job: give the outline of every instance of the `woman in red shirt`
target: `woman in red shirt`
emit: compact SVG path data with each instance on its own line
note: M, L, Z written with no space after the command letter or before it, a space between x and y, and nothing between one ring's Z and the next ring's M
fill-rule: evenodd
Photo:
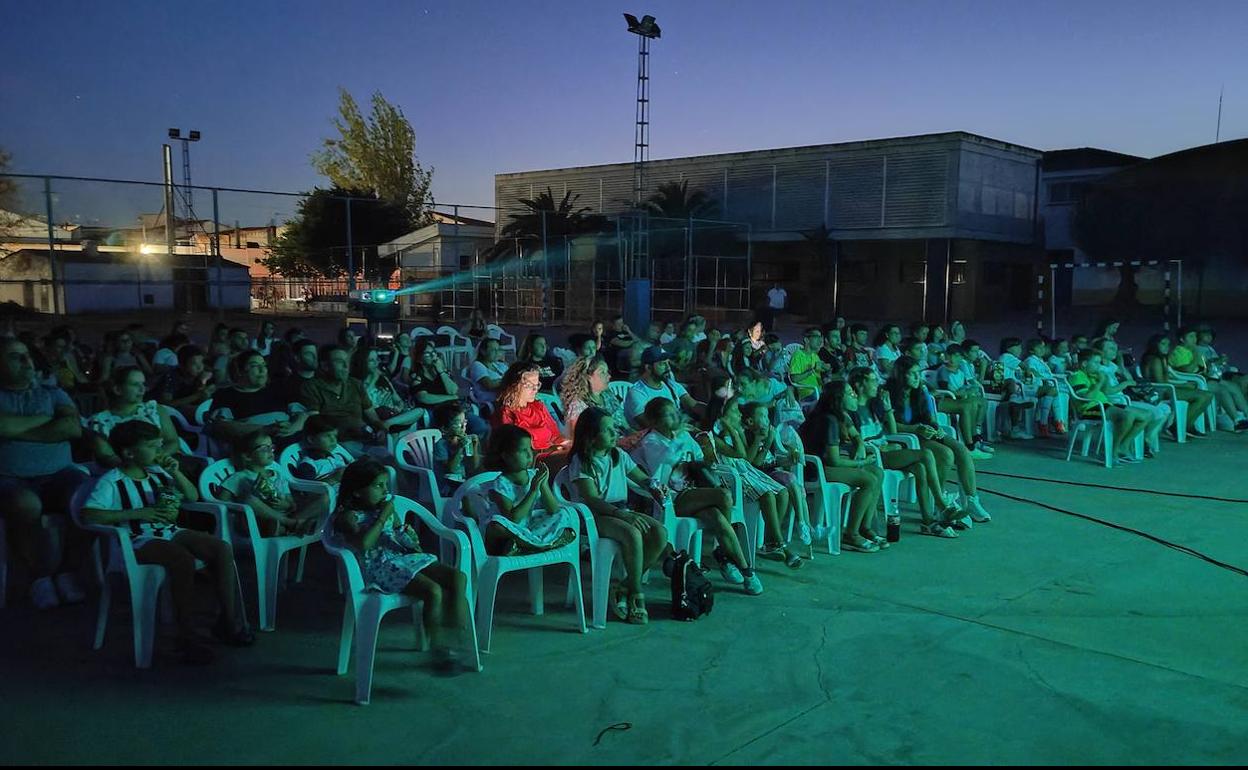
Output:
M529 362L517 362L509 367L502 379L497 392L494 414L495 425L508 424L523 428L529 432L532 438L532 447L540 456L564 452L566 442L559 427L543 402L537 400L540 384L540 370L536 364Z

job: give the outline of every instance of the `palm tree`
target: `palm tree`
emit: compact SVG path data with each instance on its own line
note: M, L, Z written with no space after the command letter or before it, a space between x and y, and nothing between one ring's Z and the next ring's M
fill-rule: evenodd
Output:
M641 204L640 208L653 216L676 219L707 218L714 216L718 211L718 203L704 191L696 190L691 193L688 188L688 180L678 182L666 182L658 185L654 193Z
M561 201L555 202L551 188L531 199L518 199L527 210L522 213L509 215L511 221L501 230L502 238L551 237L601 231L607 224L605 216L588 213L593 210L589 207L576 208L575 204L580 196L566 192Z

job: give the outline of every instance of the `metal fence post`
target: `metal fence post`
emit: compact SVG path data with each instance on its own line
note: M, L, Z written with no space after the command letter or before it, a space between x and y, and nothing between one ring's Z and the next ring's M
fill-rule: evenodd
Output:
M347 266L348 278L347 282L348 288L348 292L355 291L355 277L352 232L351 197L346 197L346 236Z
M217 274L217 314L218 320L222 320L224 316L223 283L223 262L220 245L220 230L218 196L218 190L214 188L212 192L212 198L214 229L213 250L216 258Z
M57 262L56 258L52 195L50 178L44 176L44 191L47 222L47 229L49 252L49 265L51 284L53 315L61 315L61 305L59 295L59 288Z

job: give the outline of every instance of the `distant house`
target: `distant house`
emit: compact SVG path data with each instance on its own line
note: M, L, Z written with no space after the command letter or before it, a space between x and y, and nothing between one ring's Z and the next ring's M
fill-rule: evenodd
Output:
M143 254L107 247L88 247L57 247L56 258L60 280L61 311L67 314L151 310L193 311L218 307L218 296L226 309L248 309L250 305L250 279L246 266L227 260L217 261L198 255ZM0 302L11 302L39 312L53 312L52 275L48 248L23 247L0 256Z
M406 286L417 285L456 274L468 272L477 264L479 256L494 244L495 223L488 221L437 213L433 223L399 237L378 247L378 256L395 258L401 284ZM405 296L402 311L405 316L424 314L428 308L437 306L441 302L434 291L427 294L410 294Z

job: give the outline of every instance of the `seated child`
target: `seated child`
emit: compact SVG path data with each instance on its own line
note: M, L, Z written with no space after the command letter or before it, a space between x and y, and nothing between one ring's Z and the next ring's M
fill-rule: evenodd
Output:
M550 487L549 468L544 464L533 465L535 455L529 433L525 429L512 425L500 425L495 428L491 438L489 469L499 471L499 476L482 486L482 492L490 504L484 514L477 512L488 552L492 555L508 555L532 553L559 548L575 540L579 527L579 518L574 508L561 505Z
M383 465L373 458L362 458L351 463L342 474L338 507L333 516L332 536L356 555L367 589L387 593L405 593L422 601L424 626L431 638L436 666L447 674L456 672L459 665L456 650L463 647L465 636L467 581L465 575L457 569L438 563L436 557L421 551L418 534L411 525L400 520L388 489L389 474Z
M178 630L176 646L185 664L204 665L216 658L193 625L196 559L203 561L212 575L221 612L212 634L227 644L244 647L255 642L254 634L246 628L239 601L236 567L230 545L210 534L178 527L177 520L181 501L197 501L197 490L181 470L175 457L161 453L162 437L161 428L139 419L117 424L110 433L110 442L122 464L100 476L81 511L85 523L128 528L137 562L165 567Z
M809 550L813 545L806 494L798 475L802 459L800 442L792 425L786 424L777 428L772 426L768 406L762 403L749 403L741 406L741 411L746 441L760 443L760 448L752 461L753 465L779 483L785 486L789 494L789 510L779 512L782 521L790 511L796 518L799 540ZM781 437L781 431L787 429L791 439L787 446Z
M338 432L332 421L319 414L310 416L306 422L299 461L294 471L295 476L302 479L321 481L332 485L340 482L345 470L347 463L341 452L336 452L338 445Z
M437 412L438 426L442 431L442 436L434 445L432 459L440 493L445 497L451 495L462 481L480 473L483 462L479 436L467 432L467 416L465 408L461 403L455 402L445 406Z
M294 535L300 536L310 534L316 530L324 509L323 499L319 496L301 507L295 500L288 482L274 456L274 439L261 431L242 436L236 443L235 473L223 481L219 496L222 501L243 503L251 507L257 518L257 524L263 536Z

